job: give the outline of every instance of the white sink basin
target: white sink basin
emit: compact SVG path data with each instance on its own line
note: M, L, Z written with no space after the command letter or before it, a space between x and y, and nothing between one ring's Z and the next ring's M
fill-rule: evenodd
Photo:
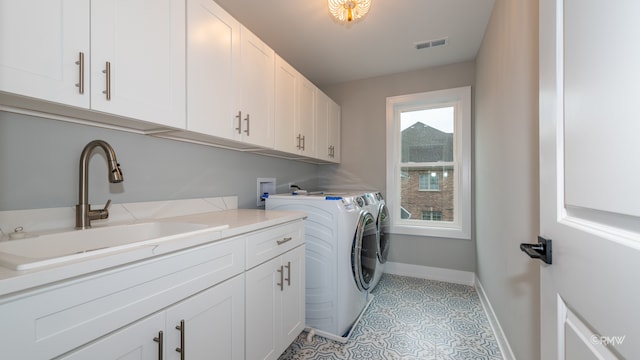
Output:
M228 226L211 227L205 224L172 222L150 222L126 225L121 225L63 232L36 236L18 240L0 242L0 265L17 270L26 270L107 253L140 246L153 244L173 239L185 234L204 229L221 229Z

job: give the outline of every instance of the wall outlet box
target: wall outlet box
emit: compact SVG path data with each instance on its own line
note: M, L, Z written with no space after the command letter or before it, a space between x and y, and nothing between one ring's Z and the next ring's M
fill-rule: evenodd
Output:
M275 194L276 190L276 178L257 178L257 207L265 207L265 201L266 197L270 194Z

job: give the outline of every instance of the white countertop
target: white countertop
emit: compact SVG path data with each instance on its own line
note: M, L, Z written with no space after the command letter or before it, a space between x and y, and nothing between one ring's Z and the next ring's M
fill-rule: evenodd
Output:
M233 210L207 212L189 215L154 219L156 221L175 221L205 224L210 228L182 234L162 243L136 247L106 254L93 256L85 259L72 261L31 270L18 271L0 266L0 302L3 296L12 295L22 291L31 290L39 286L47 285L123 265L178 251L191 247L224 240L238 235L305 218L307 214L300 212L248 209L235 209ZM222 224L229 226L221 228Z

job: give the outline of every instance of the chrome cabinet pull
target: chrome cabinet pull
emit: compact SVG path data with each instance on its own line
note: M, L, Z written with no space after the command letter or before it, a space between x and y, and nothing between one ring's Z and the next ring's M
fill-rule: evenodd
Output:
M238 115L234 116L238 119L238 125L235 129L240 135L242 133L241 129L242 121L242 116L241 111L238 111Z
M287 285L290 286L291 286L291 262L289 261L285 267L288 271L287 278L286 277Z
M283 291L284 289L284 270L282 264L279 269L276 271L280 273L280 282L275 285L280 286L280 290Z
M158 360L163 360L163 331L159 331L158 336L153 339L154 341L158 343Z
M181 320L179 325L176 326L176 329L180 331L180 346L175 349L176 352L180 353L180 359L183 360L185 359L185 321Z
M300 151L301 147L301 134L298 134L297 138L296 136L297 142L297 147L296 145L297 149L299 149Z
M305 137L303 134L302 139L302 150L305 151L306 141L305 142Z
M101 71L106 75L106 90L102 93L106 95L106 100L110 101L111 99L111 65L109 61L107 61L105 70Z
M84 79L85 65L84 54L83 52L79 52L79 56L78 61L75 62L76 65L78 65L79 71L79 77L78 75L79 82L74 85L79 88L79 92L80 94L84 94L85 83Z
M280 240L277 240L277 245L281 245L287 242L292 240L294 238L290 237L286 237Z
M244 130L247 136L250 136L250 114L247 114L246 119L245 117L246 125L246 130Z
M328 148L328 156L332 158L334 157L333 152L333 145L330 145Z

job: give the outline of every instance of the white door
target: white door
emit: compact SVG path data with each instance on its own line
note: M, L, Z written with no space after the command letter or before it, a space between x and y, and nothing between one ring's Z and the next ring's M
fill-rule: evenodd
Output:
M297 80L301 75L288 63L276 54L275 69L275 134L274 149L293 153L297 152L295 128L296 114L296 101Z
M167 326L165 337L167 359L176 359L180 355L187 359L217 359L240 360L245 358L244 349L244 332L245 328L244 307L244 275L239 275L189 298L173 306L167 310L166 320Z
M125 360L141 360L162 359L163 350L166 353L166 348L163 343L166 338L165 323L165 313L156 313L156 314L134 323L124 328L114 332L62 357L58 358L60 360L81 360L85 359L100 360L110 360L114 359Z
M91 109L184 129L186 120L185 71L185 50L186 12L184 0L92 0L91 5Z
M238 110L234 104L235 89L239 80L240 38L240 24L230 15L212 0L188 0L187 5L187 83L188 90L187 105L187 129L193 131L221 137L233 140L236 129L240 125L234 117Z
M275 52L265 43L247 29L241 26L241 71L240 94L237 98L240 104L237 108L241 111L240 132L235 138L252 144L272 148L274 144L274 96Z
M22 95L85 108L89 108L89 82L88 73L90 66L89 38L90 25L89 21L90 7L89 1L75 0L52 1L48 0L0 0L0 90ZM85 82L81 86L81 78Z
M314 84L302 76L300 76L299 79L297 91L297 103L296 136L300 136L298 152L306 156L313 156L316 154L315 149L315 127L316 105L316 93L317 89Z
M282 312L282 346L286 349L304 329L305 324L305 247L304 245L292 250L283 255L284 275L284 285L285 289L282 295L282 302L281 306Z
M281 310L281 301L284 288L284 268L282 264L282 257L276 257L246 272L246 308L245 312L246 320L246 326L245 339L246 347L245 351L246 359L277 359L280 354L278 350L280 346Z
M640 2L629 0L541 0L540 5L540 223L541 236L553 240L553 265L541 265L541 314L542 359L561 359L640 358L640 245L640 109L638 105L638 87L640 83L640 51L638 46Z

